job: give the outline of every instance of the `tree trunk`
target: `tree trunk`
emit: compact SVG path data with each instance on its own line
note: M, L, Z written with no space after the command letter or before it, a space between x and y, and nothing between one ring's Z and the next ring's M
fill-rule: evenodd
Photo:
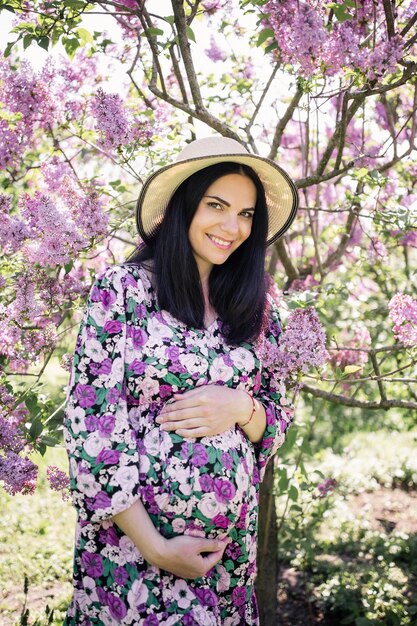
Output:
M275 499L273 494L274 474L274 464L273 459L267 467L265 476L260 489L259 525L257 562L258 566L258 574L256 582L256 591L259 609L261 626L277 626L277 558L277 525Z

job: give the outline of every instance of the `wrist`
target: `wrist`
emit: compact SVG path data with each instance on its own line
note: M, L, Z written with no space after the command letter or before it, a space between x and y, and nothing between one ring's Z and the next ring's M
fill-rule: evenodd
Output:
M252 420L256 411L257 406L253 396L244 390L239 390L241 394L244 399L244 408L241 416L239 416L236 422L239 427L242 428L248 425Z
M153 540L142 547L141 552L146 561L152 565L157 567L164 570L163 566L168 549L168 540L164 537L158 532L157 532Z

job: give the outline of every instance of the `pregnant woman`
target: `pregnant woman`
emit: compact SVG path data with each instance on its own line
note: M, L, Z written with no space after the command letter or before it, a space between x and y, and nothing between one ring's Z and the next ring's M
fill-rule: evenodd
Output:
M65 625L224 626L258 624L255 594L258 489L266 463L283 442L293 414L276 373L276 351L281 331L280 318L264 268L266 247L285 232L296 215L298 192L286 173L275 163L247 152L237 141L221 137L212 137L191 142L173 163L154 172L144 184L138 202L137 222L143 244L127 263L107 270L92 287L77 341L66 406L65 433L74 503L78 513L74 563L74 593Z

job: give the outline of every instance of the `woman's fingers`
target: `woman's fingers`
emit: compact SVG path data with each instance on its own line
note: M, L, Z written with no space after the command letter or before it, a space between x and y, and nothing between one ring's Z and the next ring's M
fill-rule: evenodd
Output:
M179 435L185 438L200 438L205 436L209 436L212 434L208 428L204 426L204 427L195 428L189 429L176 429L175 432Z
M199 412L198 407L180 408L179 406L177 409L161 412L156 419L156 422L160 424L168 422L176 421L181 420L188 419L199 416Z
M173 430L184 429L188 430L193 429L199 428L207 425L202 418L197 417L195 418L191 418L182 420L178 420L167 422L161 423L161 429L165 431L169 431Z

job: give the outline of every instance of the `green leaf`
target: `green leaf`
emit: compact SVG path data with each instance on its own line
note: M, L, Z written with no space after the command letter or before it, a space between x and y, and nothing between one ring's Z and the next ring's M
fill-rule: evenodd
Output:
M23 47L25 51L28 47L29 47L32 42L34 38L33 35L28 34L24 36L23 41Z
M265 53L269 53L274 50L277 49L278 49L278 45L276 41L275 41L269 45L265 48Z
M16 42L9 42L6 47L4 53L4 57L6 57L6 59L9 55L10 57L11 51Z
M65 273L65 274L69 274L72 269L74 265L74 261L72 259L71 261L64 265Z
M154 36L163 35L164 33L164 31L160 29L156 28L152 27L154 28L149 28L145 30L145 34L148 36Z
M50 41L48 37L44 36L41 37L41 38L37 40L38 45L42 48L47 51L49 47L49 43Z
M361 179L367 176L369 171L367 168L363 167L356 171L356 177L360 179Z
M171 16L166 16L162 18L165 21L171 25L173 25L175 23L175 19L174 15L169 15Z
M94 40L92 35L89 31L84 28L78 28L76 32L78 35L83 46L84 45L88 43L92 43Z
M295 502L298 500L298 495L299 493L297 488L293 485L292 485L289 490L288 495L289 499Z
M35 419L31 424L30 428L29 429L29 436L33 439L37 439L41 434L43 430L43 425L40 419Z
M256 44L258 48L260 46L269 38L274 36L274 32L271 28L266 28L259 34L258 39Z
M78 38L64 38L63 37L62 42L67 53L70 57L72 57L77 49L79 46L80 48L80 42Z
M285 472L285 475L282 475L278 483L279 494L281 495L282 493L287 491L289 483L289 481L288 477Z
M196 43L196 40L195 35L193 31L190 26L187 26L186 30L188 39Z
M85 9L88 3L82 0L64 0L63 4L67 7L69 8L76 9Z
M287 451L291 449L294 445L297 437L297 429L293 426L286 437L285 446L285 450Z
M37 397L34 395L29 395L31 396L26 396L25 400L25 404L31 415L33 416L37 414L39 410L38 401Z

